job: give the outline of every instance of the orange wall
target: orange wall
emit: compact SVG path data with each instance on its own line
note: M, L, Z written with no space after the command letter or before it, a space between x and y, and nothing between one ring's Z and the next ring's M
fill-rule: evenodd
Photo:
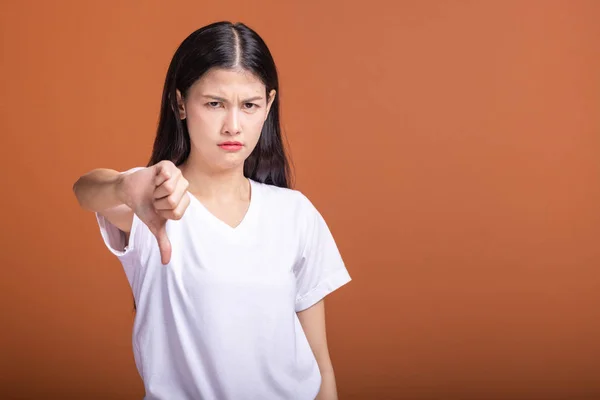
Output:
M3 2L0 6L1 60L2 237L0 397L16 399L139 399L144 391L134 366L131 346L132 300L120 263L104 248L92 215L79 209L70 187L80 174L95 167L122 169L145 164L152 146L163 80L171 55L184 37L202 25L219 19L242 20L258 30L272 49L281 74L283 118L296 168L297 186L312 199L330 224L354 280L328 300L329 339L342 399L570 399L600 396L600 1L466 1L342 2L324 1L146 2L143 8L129 2Z

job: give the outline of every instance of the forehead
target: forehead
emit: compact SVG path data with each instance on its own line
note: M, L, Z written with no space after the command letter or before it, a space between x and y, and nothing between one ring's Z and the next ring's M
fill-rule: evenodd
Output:
M192 86L191 90L203 92L200 94L206 94L205 92L212 94L231 95L238 94L242 94L255 95L264 94L265 90L265 86L259 78L249 71L241 69L217 69L215 68L208 71Z

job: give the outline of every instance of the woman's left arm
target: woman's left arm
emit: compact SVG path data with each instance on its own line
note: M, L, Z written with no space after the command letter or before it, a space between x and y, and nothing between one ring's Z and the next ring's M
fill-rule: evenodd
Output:
M326 331L324 298L317 303L307 309L297 313L299 320L304 331L310 346L315 356L322 378L321 388L315 400L338 400L337 391L335 378L332 363L330 358L327 344Z

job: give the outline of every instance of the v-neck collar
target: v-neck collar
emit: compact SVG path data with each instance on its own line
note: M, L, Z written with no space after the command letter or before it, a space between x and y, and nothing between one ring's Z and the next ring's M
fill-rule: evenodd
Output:
M187 192L190 197L190 201L196 204L198 207L206 217L214 222L216 226L218 226L223 230L230 233L235 233L245 229L244 227L249 224L253 217L256 208L258 187L257 182L255 182L251 179L247 178L250 186L250 202L245 214L240 222L237 226L233 227L222 220L209 211L203 203L194 195L190 191Z

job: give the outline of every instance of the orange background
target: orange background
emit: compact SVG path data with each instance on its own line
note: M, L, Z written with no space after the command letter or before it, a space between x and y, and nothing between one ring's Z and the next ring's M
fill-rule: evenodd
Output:
M0 7L1 59L2 238L0 399L141 399L143 388L134 366L131 346L132 296L118 260L105 249L92 214L79 209L70 187L81 174L95 167L123 169L146 164L154 137L163 81L172 54L183 39L199 26L221 19L246 22L263 36L272 50L280 71L284 128L291 146L298 187L315 202L330 226L355 281L328 298L328 333L341 399L600 399L600 1L409 1L400 2L258 1L98 2L4 1Z

